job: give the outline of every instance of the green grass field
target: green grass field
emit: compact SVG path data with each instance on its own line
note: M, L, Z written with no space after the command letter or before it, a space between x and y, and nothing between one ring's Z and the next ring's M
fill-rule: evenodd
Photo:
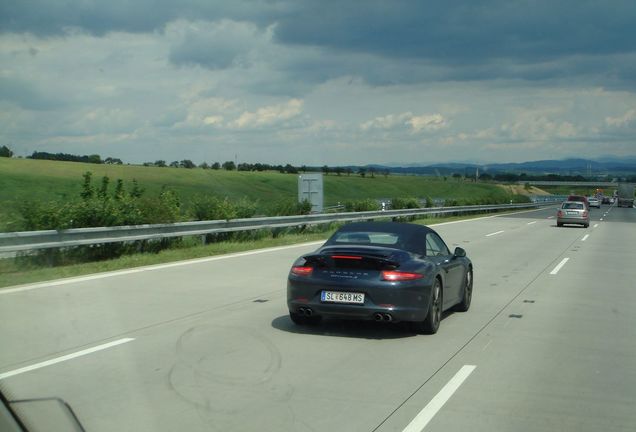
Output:
M71 162L0 158L0 231L19 231L21 222L15 207L20 203L36 201L42 202L78 199L82 183L82 176L87 170L93 173L93 185L98 187L103 176L109 176L112 189L117 179L122 179L127 188L135 178L148 196L156 195L165 186L177 192L187 210L192 199L198 195L212 195L234 199L246 198L257 203L258 212L263 214L268 206L283 199L297 199L297 175L283 174L276 172L240 172L236 171L149 167L122 165L102 165ZM324 194L326 207L348 200L394 198L440 198L461 200L470 199L494 198L504 201L510 196L507 192L493 184L463 182L459 180L416 176L380 176L371 177L329 175L324 177Z

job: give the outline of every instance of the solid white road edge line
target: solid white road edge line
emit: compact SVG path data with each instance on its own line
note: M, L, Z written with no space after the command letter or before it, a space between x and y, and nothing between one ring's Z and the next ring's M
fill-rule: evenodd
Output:
M564 258L551 272L550 274L552 275L556 275L564 265L568 262L569 258Z
M0 374L0 380L13 376L41 368L82 356L106 349L129 342L135 340L134 338L124 338L90 348L66 355L42 362Z
M499 231L491 233L486 235L486 237L488 237L503 233L505 231L501 230L503 231Z
M586 241L589 236L589 234L587 234L580 240L582 241Z
M418 414L402 432L421 432L437 413L457 390L460 386L476 368L476 365L464 365L439 392Z
M527 225L531 225L537 223L537 221L534 221L527 223Z

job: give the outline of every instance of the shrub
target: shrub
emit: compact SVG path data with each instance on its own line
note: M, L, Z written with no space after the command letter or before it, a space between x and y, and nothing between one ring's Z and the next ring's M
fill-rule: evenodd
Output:
M267 210L267 216L282 216L305 215L310 214L312 206L310 202L306 200L304 200L300 203L292 199L287 199L283 200L280 200Z
M380 205L377 201L370 199L366 199L364 200L360 200L348 201L344 202L345 211L350 212L375 211L380 210Z
M391 201L391 209L411 209L420 208L420 202L415 198L393 198Z

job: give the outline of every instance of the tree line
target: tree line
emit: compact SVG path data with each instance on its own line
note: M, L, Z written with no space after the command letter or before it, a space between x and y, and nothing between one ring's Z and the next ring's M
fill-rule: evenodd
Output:
M347 176L356 175L373 178L377 175L388 176L392 173L389 168L372 166L333 166L323 165L322 167L305 165L295 166L291 164L239 163L233 161L217 162L203 162L198 165L188 158L180 161L168 162L164 160L157 160L153 162L143 162L143 166L193 169L195 168L216 170L257 172L272 171L288 174L294 174L310 172L321 172L325 175ZM582 175L571 175L549 174L536 175L524 173L496 172L492 173L481 173L476 181L512 182L541 181L573 181L584 182L590 180ZM107 164L122 165L123 161L119 158L107 157L103 159L99 154L85 155L76 155L65 153L55 153L35 151L27 159L34 159L78 162L97 164ZM0 149L0 157L13 157L14 152L4 144ZM450 177L457 179L465 178L464 174L454 173ZM630 176L623 179L632 182L636 181L636 176ZM608 181L612 181L612 177L608 176Z

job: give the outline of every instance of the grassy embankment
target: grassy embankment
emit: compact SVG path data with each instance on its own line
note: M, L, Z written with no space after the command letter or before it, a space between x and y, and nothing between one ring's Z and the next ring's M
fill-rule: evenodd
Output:
M0 230L10 231L19 228L20 222L16 208L18 203L32 201L58 201L78 199L81 188L81 175L90 170L97 185L102 176L109 176L112 185L119 177L128 185L135 178L148 195L157 194L165 185L178 193L187 209L189 201L197 195L208 194L235 199L246 197L257 202L261 211L279 199L294 199L297 195L297 176L270 172L261 173L216 171L211 170L99 165L64 162L10 159L0 158ZM196 245L196 241L185 242L185 247L162 251L156 254L140 254L125 256L110 260L57 267L42 267L27 265L8 259L0 260L0 287L82 275L248 250L321 240L331 233L333 229L327 231L261 238L250 242L223 242L206 245ZM333 205L339 202L369 198L418 197L444 198L459 200L493 198L507 200L511 194L496 185L468 183L455 180L408 176L369 177L329 175L325 177L325 205ZM421 219L419 223L437 223L451 218L438 219Z
M595 186L542 186L542 189L551 194L556 195L580 195L589 196L596 195L597 187ZM613 195L616 189L615 187L611 188L602 188L604 195L611 196Z
M297 176L272 172L239 172L235 171L150 167L119 165L101 165L67 162L0 158L0 231L14 231L22 229L17 206L25 202L43 202L79 199L82 182L82 174L90 170L93 174L93 185L98 186L103 176L110 177L111 191L117 179L122 179L128 188L135 178L148 196L156 196L164 185L179 194L183 206L184 220L189 219L188 212L192 199L198 195L214 195L221 198L240 199L245 197L257 204L257 214L267 214L267 208L284 199L294 200L297 196ZM328 175L324 179L325 206L329 206L350 200L404 198L441 198L459 200L477 200L490 198L505 202L510 196L509 192L492 184L463 182L454 179L408 176L369 177Z

